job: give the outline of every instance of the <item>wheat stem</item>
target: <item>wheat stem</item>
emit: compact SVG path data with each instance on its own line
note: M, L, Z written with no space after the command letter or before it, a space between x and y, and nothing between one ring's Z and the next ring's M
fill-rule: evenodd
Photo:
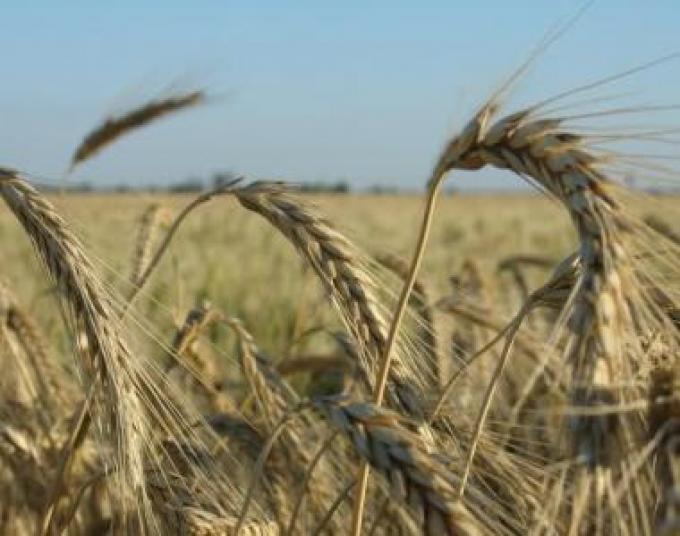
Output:
M432 223L437 196L443 179L442 173L431 182L417 242L413 255L408 276L402 288L396 308L389 330L373 396L373 402L378 406L382 403L392 358L392 351L406 308L410 295L413 289L424 254ZM352 522L352 535L360 536L370 468L368 462L364 461L361 467L358 478L359 487L355 498Z

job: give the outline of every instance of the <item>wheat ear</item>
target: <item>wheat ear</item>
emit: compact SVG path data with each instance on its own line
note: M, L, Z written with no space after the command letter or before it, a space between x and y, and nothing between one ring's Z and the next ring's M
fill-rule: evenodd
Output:
M436 456L430 453L427 446L419 435L409 431L403 424L403 418L397 414L373 404L353 402L346 399L318 399L315 404L335 427L348 438L359 455L371 465L385 480L393 498L413 510L425 535L473 535L482 534L481 526L463 504L456 499L455 489L459 481Z
M122 136L137 128L141 127L169 114L198 104L205 99L205 94L201 91L194 91L184 94L175 95L164 99L150 101L119 116L110 118L90 132L76 149L71 160L70 170L87 160Z
M162 223L167 220L168 212L163 206L157 203L153 203L147 207L140 219L131 265L130 281L132 285L137 286L140 284L141 276L146 270L150 263L153 249L156 242L157 236Z
M369 275L361 265L358 252L354 246L326 220L301 201L274 184L255 183L249 186L236 189L232 192L244 207L261 215L291 241L306 261L311 265L334 302L359 346L360 369L369 385L374 388L380 375L376 372L377 360L384 354L387 343L386 323L381 311L380 303L373 290L374 286ZM398 356L389 375L391 389L390 400L408 414L421 419L424 415L422 397L419 393L418 381Z
M496 106L491 104L484 107L469 124L463 135L450 145L451 155L446 162L447 168L479 169L487 165L509 170L533 181L561 202L570 214L580 242L579 258L581 271L567 303L566 318L568 332L563 353L566 362L572 369L572 402L579 407L615 404L619 395L612 388L613 382L632 366L621 353L625 326L632 326L629 304L633 302L624 298L623 283L630 283L634 292L639 291L625 267L626 254L622 239L628 231L619 205L610 193L610 181L602 169L609 159L594 152L587 146L587 139L564 130L560 119L537 119L532 108L505 117L490 126L490 119L496 112ZM589 492L593 492L596 527L601 530L604 522L599 505L612 474L611 466L617 455L615 440L621 417L576 417L572 419L572 448L586 472L578 477L582 492L573 506L571 524L577 526L588 508ZM585 482L593 482L592 490Z

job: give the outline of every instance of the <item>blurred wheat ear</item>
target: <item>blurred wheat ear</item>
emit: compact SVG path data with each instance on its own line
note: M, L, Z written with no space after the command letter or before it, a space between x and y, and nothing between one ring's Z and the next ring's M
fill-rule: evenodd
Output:
M153 100L137 108L131 110L119 116L109 118L90 132L86 136L74 152L70 163L69 172L73 171L76 167L92 157L103 149L131 131L149 124L163 117L178 111L197 105L205 100L205 93L201 91L193 91L188 93L175 95L159 100Z

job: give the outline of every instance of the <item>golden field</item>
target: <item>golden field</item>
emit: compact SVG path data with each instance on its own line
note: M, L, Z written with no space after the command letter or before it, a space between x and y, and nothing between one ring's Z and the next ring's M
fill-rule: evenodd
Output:
M317 304L324 289L306 273L293 247L261 218L246 211L226 195L200 207L182 224L169 252L138 302L145 315L150 309L154 323L169 331L198 301L205 299L241 318L265 347L278 348L291 342L293 321L312 322L306 309L312 305L330 321L334 316L329 306ZM441 198L421 278L443 296L452 291L448 278L458 273L466 261L474 261L491 290L513 284L509 275L498 273L498 263L514 255L538 255L556 262L575 248L575 238L567 217L556 203L537 195L520 193L504 195L448 195ZM150 205L158 204L166 209L165 223L193 198L189 195L139 194L70 194L50 196L56 207L77 232L109 284L123 294L128 288L141 216ZM408 259L413 246L422 214L423 199L417 195L323 194L303 194L303 198L325 216L369 256L393 253ZM3 275L25 304L57 332L61 331L50 292L29 241L7 210L0 212L0 237L7 245ZM548 275L546 270L529 269L526 274L536 286ZM499 305L503 315L511 315L519 304L513 300Z
M324 290L306 271L293 246L259 216L246 211L228 196L216 198L195 210L184 222L172 242L169 254L162 262L138 302L146 314L150 308L154 321L167 330L184 319L184 313L204 298L244 320L260 341L274 349L289 342L293 321L309 322L304 313L312 303L330 321L334 313L317 304ZM504 300L493 305L501 316L512 316L519 306L510 274L499 271L499 263L515 256L538 256L556 263L578 247L575 234L568 217L558 203L534 193L444 195L440 201L420 278L440 297L451 293L450 277L459 273L465 262L473 261L490 293L499 292ZM74 228L114 291L124 294L128 289L142 215L151 205L159 205L164 210L160 236L176 214L195 196L159 194L69 194L49 196L59 211ZM414 194L394 195L349 194L301 194L301 199L313 206L370 258L391 252L407 260L411 253L422 216L423 197ZM3 276L33 312L60 332L50 293L30 242L9 212L3 209L0 213L0 233L9 262L3 263ZM671 196L645 197L638 210L643 217L653 215L676 230L680 200ZM550 270L529 267L524 273L534 288L543 284Z
M6 534L32 534L37 525L67 528L69 534L142 534L170 529L179 534L336 534L345 532L353 513L352 481L363 459L372 467L364 521L375 534L524 534L528 527L541 528L536 502L546 494L551 501L543 512L565 534L578 525L588 535L597 523L620 534L646 533L674 522L662 500L676 484L666 471L676 458L661 449L647 463L661 463L658 477L649 465L640 478L631 472L660 440L674 413L647 413L648 403L620 394L634 386L643 401L674 392L667 375L656 385L655 360L639 357L624 387L600 386L583 400L580 383L564 374L566 340L550 338L572 331L558 317L575 285L578 264L559 265L582 241L562 205L538 194L441 196L423 263L396 343L398 368L389 375L386 405L406 415L369 403L362 353L388 325L404 280L379 260L388 254L409 260L421 221L425 197L414 195L292 194L256 190L253 198L275 199L292 216L284 224L261 217L269 209L237 201L238 194L219 195L193 210L183 222L141 292L126 306L141 264L147 265L177 216L195 196L160 194L49 194L44 200L46 228L28 226L34 245L9 209L0 210L0 236L4 249L0 303L4 360L1 465L6 504L1 528ZM638 249L626 250L640 286L623 288L632 301L642 292L654 297L653 307L675 319L673 272L665 263L675 250L678 198L621 193L630 226L617 230ZM575 421L593 430L576 436L627 435L616 448L630 449L630 458L622 458L621 472L609 475L610 501L623 493L622 480L637 494L655 494L640 504L602 506L606 512L578 509L583 492L572 479L599 479L577 457L570 461L568 439ZM140 430L143 484L149 507L134 503L134 435L120 435L122 430ZM637 334L648 356L656 345L673 330L664 332L652 327ZM106 336L122 360L96 362L98 355L109 351ZM99 386L93 401L81 406L90 385ZM463 501L454 495L465 473L466 494ZM623 526L636 516L635 526L645 532L626 532ZM144 222L154 213L153 234ZM346 433L348 441L336 441L338 430ZM650 425L633 420L648 414ZM426 502L407 506L411 496ZM49 220L50 210L65 220Z

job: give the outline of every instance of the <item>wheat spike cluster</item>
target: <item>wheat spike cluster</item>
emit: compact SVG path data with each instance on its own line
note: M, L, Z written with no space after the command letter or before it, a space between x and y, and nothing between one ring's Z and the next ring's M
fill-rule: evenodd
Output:
M15 229L23 235L33 257L5 258L7 264L24 263L31 286L19 285L4 264L0 276L0 352L4 372L0 382L0 533L22 535L148 534L285 536L334 534L459 536L504 535L680 535L680 362L680 244L677 229L657 212L657 199L625 185L630 174L673 180L674 170L630 149L633 142L659 142L672 149L673 130L597 128L599 119L665 111L671 107L603 108L597 91L660 63L653 62L508 113L502 112L520 75L484 101L465 126L445 143L424 187L416 242L393 252L377 233L379 247L360 245L309 196L288 183L240 178L192 198L156 199L131 219L137 225L122 259L103 258L84 222L67 217L63 198L44 191L30 174L0 166L0 238ZM563 258L518 248L489 271L481 244L474 255L457 250L461 229L438 239L438 256L456 260L444 286L428 272L443 185L464 170L482 178L491 167L529 182L564 215ZM124 135L207 100L204 90L158 98L98 125L76 149L70 163L79 168ZM264 250L262 262L285 283L262 277L258 285L231 250L239 240ZM205 250L194 273L180 245L189 239ZM298 281L291 304L275 296L286 282ZM216 214L246 223L214 230ZM289 306L282 321L266 308ZM293 277L283 265L291 259L301 268ZM258 240L245 235L250 225L259 230ZM195 273L210 275L191 285Z

